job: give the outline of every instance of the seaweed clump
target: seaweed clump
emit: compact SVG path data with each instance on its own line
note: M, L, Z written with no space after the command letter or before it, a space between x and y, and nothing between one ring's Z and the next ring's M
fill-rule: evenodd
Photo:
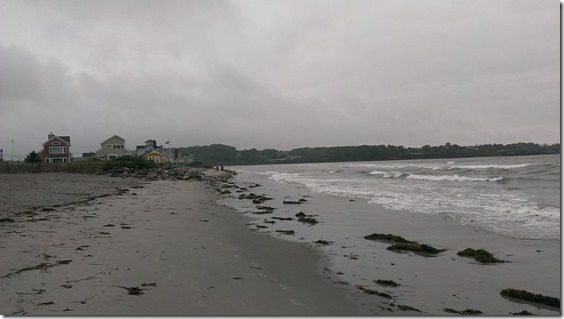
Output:
M460 311L450 308L444 308L443 310L448 313L454 313L462 315L475 315L482 314L483 312L479 310L474 309L470 309L460 310Z
M415 244L416 242L408 240L398 235L390 234L384 234L374 233L363 237L365 238L363 239L378 241L390 242L399 243L411 243Z
M503 289L500 293L502 296L510 298L529 302L550 307L560 309L560 299L558 298L546 296L540 294L536 294L523 290L509 288L507 289Z
M447 249L439 249L432 246L426 244L410 243L398 243L400 244L395 244L391 246L387 247L387 250L394 251L409 251L417 253L427 254L431 254L432 255L437 254L446 250Z
M502 263L506 262L506 261L495 258L491 253L483 249L478 249L476 250L471 248L467 248L463 250L458 252L457 251L457 255L463 257L473 258L477 261L484 264L498 263Z

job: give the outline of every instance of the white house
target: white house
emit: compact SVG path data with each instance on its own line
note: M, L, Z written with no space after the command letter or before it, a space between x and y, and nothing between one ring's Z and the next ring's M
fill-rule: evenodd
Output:
M114 134L113 136L109 138L101 143L101 149L95 153L95 157L101 159L105 160L109 160L128 155L132 155L133 152L125 149L125 139L122 138Z

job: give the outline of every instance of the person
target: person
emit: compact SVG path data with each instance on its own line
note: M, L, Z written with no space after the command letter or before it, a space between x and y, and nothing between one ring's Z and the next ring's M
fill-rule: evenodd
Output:
M221 171L224 171L224 167L225 166L221 165Z

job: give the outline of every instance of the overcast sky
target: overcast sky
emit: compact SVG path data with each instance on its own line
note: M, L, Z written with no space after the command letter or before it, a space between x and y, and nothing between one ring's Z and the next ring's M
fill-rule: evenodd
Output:
M468 0L314 1L310 0L172 1L50 1L0 0L0 147L10 154L12 138L19 155L40 149L49 132L71 136L74 155L99 149L99 143L116 133L124 138L129 149L151 137L160 143L171 139L171 147L222 143L242 148L267 148L290 149L294 147L375 144L416 145L449 143L466 144L526 142L559 142L559 49L559 2L555 0Z

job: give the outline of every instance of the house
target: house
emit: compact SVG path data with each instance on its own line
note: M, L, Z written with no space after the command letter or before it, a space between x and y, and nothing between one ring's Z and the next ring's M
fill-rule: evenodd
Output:
M144 143L144 145L140 145L136 146L136 150L135 152L137 156L142 156L147 153L153 150L157 149L156 140L146 140Z
M156 150L153 150L143 155L143 157L144 159L152 161L156 163L165 163L169 162L169 157L163 153Z
M43 150L38 153L43 163L71 163L72 154L70 151L71 144L70 141L70 136L56 136L51 131L48 135L48 139L43 145Z
M100 159L107 160L115 159L116 158L127 155L132 155L131 151L125 149L125 140L117 135L113 135L113 136L107 139L101 143L101 148L96 152L95 157Z

